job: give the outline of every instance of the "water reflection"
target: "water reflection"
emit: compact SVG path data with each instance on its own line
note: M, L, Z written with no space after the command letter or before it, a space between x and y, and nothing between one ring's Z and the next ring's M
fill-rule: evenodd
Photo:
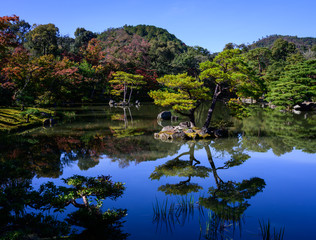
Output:
M126 214L126 210L121 209L102 211L101 207L105 198L115 199L123 194L124 186L119 183L113 183L108 176L95 178L91 177L74 176L64 180L70 187L61 186L57 187L51 182L41 185L40 189L35 191L31 184L32 180L32 173L27 169L23 168L21 162L13 160L6 162L0 162L0 239L53 239L68 235L68 239L125 239L129 235L122 231L122 219ZM56 216L47 210L54 209L54 211L62 211L70 204L79 209L68 213L66 219L57 219ZM82 231L74 231L73 226L77 226L84 227ZM76 202L77 198L82 198L84 203ZM93 205L94 201L97 205Z
M244 149L239 146L239 141L224 141L230 144L223 144L223 141L215 141L187 142L189 150L180 154L174 158L161 165L157 166L154 171L150 176L150 180L159 180L163 177L185 177L187 179L176 184L166 184L159 187L158 190L163 192L167 195L187 195L188 193L197 192L204 188L195 183L190 182L192 177L207 178L211 172L215 182L215 186L210 186L208 190L207 196L199 197L198 205L199 213L204 215L205 209L209 209L211 211L206 219L208 227L205 234L211 239L222 239L224 233L227 234L231 231L234 231L235 226L241 223L242 216L249 206L248 200L264 189L266 184L262 178L254 177L237 182L231 180L225 181L219 176L218 171L228 169L240 165L246 161L250 156L244 153ZM171 203L168 207L165 202L161 205L157 204L154 210L154 220L158 225L162 225L161 220L167 226L174 226L175 219L179 219L181 214L187 214L187 210L194 211L193 203L190 200L188 204ZM210 145L223 155L225 150L230 156L230 159L221 166L216 166L211 153ZM201 162L194 157L194 150L202 148L205 150L209 164L209 166L200 166ZM189 160L183 160L179 158L189 155ZM180 219L188 219L185 216ZM165 210L161 209L168 208Z
M227 233L231 234L237 225L238 229L243 222L243 216L250 203L258 193L264 190L265 184L262 176L242 179L238 174L238 181L227 177L226 172L248 163L253 152L270 153L279 156L297 149L312 154L316 152L316 114L295 115L256 108L250 109L251 117L241 120L232 118L224 108L214 116L215 124L220 124L224 116L229 123L229 138L200 142L177 142L167 143L153 139L153 133L160 130L155 117L162 110L149 105L136 109L113 109L101 107L80 109L72 109L77 115L71 122L60 124L48 129L39 129L23 135L0 136L0 177L1 181L0 214L1 234L10 231L22 222L28 223L23 231L33 232L35 228L44 230L49 225L55 235L62 234L69 230L68 225L64 225L65 221L60 221L55 218L47 218L43 215L25 213L25 209L29 208L34 191L32 184L34 177L41 178L46 177L51 179L60 177L66 168L77 165L81 171L97 169L105 159L117 163L119 168L128 168L143 163L146 167L148 162L156 167L150 175L153 183L164 180L164 176L171 180L154 188L163 194L158 200L161 204L165 199L177 196L181 199L173 203L174 220L186 224L191 213L196 212L201 218L201 234L209 239L218 239ZM198 112L198 120L204 118L202 113ZM129 197L133 200L138 198L131 193ZM202 178L208 183L203 185ZM75 222L65 222L70 225ZM256 201L251 205L255 207Z
M312 112L301 115L296 115L292 113L275 111L270 109L266 109L264 110L257 107L252 107L250 110L251 116L240 121L235 120L234 124L236 128L242 135L244 148L254 151L265 152L271 149L275 155L279 156L288 152L290 152L294 149L300 149L305 152L310 153L316 153L316 114Z

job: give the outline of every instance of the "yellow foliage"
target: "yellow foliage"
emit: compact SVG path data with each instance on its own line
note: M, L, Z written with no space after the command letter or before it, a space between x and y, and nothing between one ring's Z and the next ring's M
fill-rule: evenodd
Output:
M167 87L174 89L171 91L163 90L151 91L149 94L150 97L154 99L154 103L163 107L170 106L175 110L180 111L188 111L196 108L196 107L200 101L209 100L211 99L210 94L209 96L210 89L203 86L203 82L198 80L193 77L189 76L185 73L186 74L170 75L166 75L163 77L156 80Z

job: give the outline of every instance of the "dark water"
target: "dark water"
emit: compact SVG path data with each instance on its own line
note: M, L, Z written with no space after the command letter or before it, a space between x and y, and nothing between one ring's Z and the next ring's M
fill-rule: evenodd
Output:
M316 115L311 113L296 115L267 110L257 107L250 109L251 116L243 120L232 118L224 106L218 105L212 126L226 126L229 130L229 138L204 141L164 142L153 139L153 133L159 131L162 127L157 123L156 116L163 109L150 105L144 105L139 108L123 109L97 105L75 108L60 109L70 112L71 119L64 123L57 124L51 128L40 128L3 140L1 144L1 185L4 190L10 181L30 181L34 189L38 189L41 184L51 181L58 185L63 184L61 179L77 174L87 176L111 175L113 180L125 183L126 189L122 197L114 201L106 199L103 209L114 208L126 208L128 214L124 219L122 231L129 234L128 239L261 239L260 222L270 222L271 230L279 231L284 228L284 239L316 239L315 217L316 213L316 182L315 178L316 166ZM49 213L62 221L74 208L69 207L64 213ZM197 122L202 124L206 107L197 114ZM27 170L27 174L17 174L19 168ZM169 121L163 121L161 125L170 125ZM25 211L33 211L29 208Z

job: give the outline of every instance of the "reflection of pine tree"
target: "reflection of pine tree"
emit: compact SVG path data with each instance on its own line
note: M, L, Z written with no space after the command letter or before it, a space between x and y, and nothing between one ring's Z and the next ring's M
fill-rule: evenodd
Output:
M208 177L208 172L209 174L210 169L203 166L196 166L201 163L194 157L195 143L189 143L189 151L182 153L173 159L160 166L156 167L154 172L149 177L153 180L159 180L163 176L173 176L186 177L187 179L176 184L168 184L160 186L158 190L162 191L169 195L185 195L190 192L197 192L203 188L195 183L190 183L192 177L199 177L203 178ZM186 155L189 155L189 160L180 160L181 156L182 157Z
M230 234L230 230L234 231L235 225L239 223L245 210L250 206L247 200L253 197L265 187L265 183L263 179L255 177L248 180L246 179L240 182L230 181L224 181L219 175L218 170L223 170L243 164L250 156L245 153L241 143L236 137L229 139L218 139L212 142L202 142L198 144L190 142L188 151L181 154L154 169L156 170L151 174L150 178L159 180L162 176L170 176L187 177L188 179L175 184L166 184L159 187L159 190L171 195L186 195L191 192L197 192L202 188L196 184L190 182L192 176L206 178L212 171L215 182L215 186L209 187L208 196L199 198L198 207L199 211L205 220L204 209L210 209L210 215L206 219L207 223L206 238L217 239ZM154 210L154 221L158 222L160 221L168 223L167 226L172 226L174 219L186 219L187 215L184 215L188 212L192 213L196 207L194 202L188 201L183 209L180 204L170 203L170 206L166 203L160 204L156 203ZM195 146L204 147L210 167L198 166L200 163L194 156ZM216 151L217 155L221 158L228 154L230 158L221 166L217 168L211 154L210 144ZM189 156L189 160L181 160L180 158L187 155Z
M246 199L249 199L255 195L263 189L265 185L264 180L259 178L252 178L249 180L244 180L240 183L235 182L231 181L224 182L218 175L217 170L220 169L228 168L232 166L240 165L240 158L233 158L226 163L224 167L216 168L215 164L213 160L209 146L205 146L205 151L206 149L208 159L210 163L216 184L216 188L212 187L209 188L209 192L210 196L206 198L201 196L200 200L200 204L205 207L210 209L222 219L227 220L231 220L234 222L239 221L243 213L249 205Z
M30 213L30 211L37 201L41 201L37 197L37 193L33 189L31 185L34 172L30 171L30 167L25 161L21 161L18 159L0 162L0 233L1 239L28 239L29 235L33 235L35 237L51 239L56 236L65 235L69 233L69 226L65 222L57 221L54 217L40 213ZM25 212L27 208L29 212Z
M51 182L41 185L38 191L34 190L30 183L33 176L28 170L20 167L19 162L11 161L9 162L0 162L0 231L1 239L29 239L30 236L37 239L54 239L69 235L71 225L81 226L85 229L79 234L72 234L73 239L91 239L126 239L127 235L121 231L122 223L121 219L126 215L126 210L121 209L102 211L101 209L104 198L109 198L113 200L122 195L125 188L122 183L115 183L111 181L109 176L89 177L85 177L76 175L63 181L72 187L57 187ZM45 213L35 213L35 211L44 211L52 208L62 211L70 204L78 208L78 210L69 214L65 220L57 220L52 216ZM77 198L82 198L83 203L77 202Z

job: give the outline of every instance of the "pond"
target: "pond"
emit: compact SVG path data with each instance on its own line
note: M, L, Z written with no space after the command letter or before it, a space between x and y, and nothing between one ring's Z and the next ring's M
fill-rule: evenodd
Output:
M228 138L195 141L169 142L154 139L153 135L166 125L177 124L169 121L157 122L156 115L164 109L146 103L138 108L113 108L101 105L82 106L60 109L73 117L69 120L51 127L34 129L14 136L3 138L0 146L1 154L1 187L4 194L11 185L28 181L34 189L39 189L41 184L51 181L57 185L64 185L62 179L70 177L76 174L91 177L109 174L114 182L124 182L126 189L122 196L114 201L110 199L104 200L103 210L118 208L126 209L127 213L119 230L127 235L127 239L262 239L262 228L269 226L272 233L284 235L284 239L316 239L315 217L316 213L316 182L315 178L316 166L316 115L312 113L302 113L298 115L269 110L256 105L250 109L251 116L242 120L231 117L224 105L218 105L211 125L224 126L230 130ZM69 212L74 211L74 207L69 206L64 213L47 212L59 220L64 220ZM206 105L197 114L197 123L201 124L205 116ZM0 219L2 228L0 233L4 235L6 219ZM81 232L82 228L74 227L74 231ZM4 211L6 205L2 205L0 211ZM124 234L116 239L126 238ZM29 207L24 211L31 212ZM9 200L14 202L16 198Z

